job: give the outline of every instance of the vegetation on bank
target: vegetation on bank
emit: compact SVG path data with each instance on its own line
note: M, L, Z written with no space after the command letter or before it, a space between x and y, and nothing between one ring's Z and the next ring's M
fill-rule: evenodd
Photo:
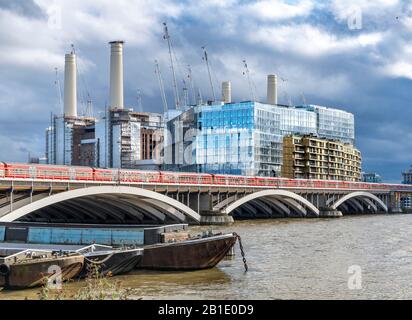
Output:
M65 290L66 284L62 284L61 289L51 288L49 287L46 277L42 287L37 297L41 300L139 300L142 298L137 295L136 289L122 287L122 282L111 278L112 274L103 275L100 271L99 265L92 265L89 269L85 281L86 285L75 292L68 293L68 290Z

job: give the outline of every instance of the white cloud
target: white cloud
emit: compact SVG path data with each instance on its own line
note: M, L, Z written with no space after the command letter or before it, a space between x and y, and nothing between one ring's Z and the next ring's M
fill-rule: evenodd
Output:
M119 0L114 6L113 1L105 0L87 2L78 0L66 1L36 0L36 4L42 9L46 16L61 11L61 17L56 19L61 23L56 25L50 24L47 18L29 18L14 12L0 9L0 40L4 49L0 51L0 64L13 65L48 70L56 66L62 67L63 63L62 55L69 50L71 42L83 46L92 46L104 44L113 39L122 39L126 41L128 46L146 46L151 44L155 35L162 32L161 22L166 14L169 19L176 17L180 14L182 5L170 3L158 0L148 2L139 0L131 1ZM94 63L84 60L85 65L91 65ZM49 9L59 7L58 11Z
M41 71L51 70L55 67L62 67L63 65L62 56L56 53L52 53L45 48L29 48L25 49L20 47L3 47L0 53L0 65L11 65L18 66L24 68L37 69ZM14 54L10 54L11 51Z
M405 28L406 29L410 31L412 31L412 17L402 17L401 22L402 20L402 23Z
M13 65L25 67L32 67L38 69L62 65L61 59L57 53L55 42L52 35L42 32L45 28L45 22L40 20L34 19L30 20L22 16L6 11L0 10L0 41L2 44L2 48L0 51L0 65Z
M400 0L344 0L346 1L338 0L332 0L330 4L329 8L335 17L339 21L343 21L347 20L352 13L355 8L360 8L362 15L375 16L380 16L384 15L389 14L388 10L397 9L400 3Z
M275 0L264 0L256 2L244 6L243 10L242 10L245 15L251 16L257 19L262 20L283 20L292 18L296 17L307 16L310 14L314 7L314 2L309 0L298 1L297 3L291 4L283 1Z
M383 75L395 78L403 78L412 79L412 64L411 60L412 52L412 46L409 42L401 41L397 46L392 49L391 55L384 57L380 70Z
M329 33L309 24L300 24L296 25L290 25L260 28L251 32L247 36L249 41L253 43L257 43L282 52L287 52L302 56L315 57L322 56L328 54L339 54L369 46L374 46L381 42L383 38L383 34L378 32L361 34L357 36L346 36L338 37L337 35Z
M383 72L387 75L397 78L400 77L407 78L412 80L412 63L407 61L398 61L394 63L384 67Z

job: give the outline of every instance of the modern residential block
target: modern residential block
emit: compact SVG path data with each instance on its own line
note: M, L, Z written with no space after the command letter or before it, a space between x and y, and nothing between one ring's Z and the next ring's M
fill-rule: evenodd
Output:
M283 155L282 176L290 178L317 179L351 181L361 181L361 152L355 148L351 144L324 138L320 138L310 135L289 135L284 137L283 142Z

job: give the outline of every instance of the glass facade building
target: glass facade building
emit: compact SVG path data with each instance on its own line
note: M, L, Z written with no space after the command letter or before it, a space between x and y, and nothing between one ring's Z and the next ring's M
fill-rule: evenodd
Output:
M295 134L300 134L304 135L309 134L317 135L317 114L304 109L281 107L283 108L279 108L281 115L280 128L282 136L286 135Z
M45 154L46 164L50 164L54 163L55 159L55 141L54 130L54 126L51 126L46 129L46 150Z
M371 172L367 173L362 173L362 180L363 182L372 183L378 183L382 182L382 179L380 175L374 172Z
M155 159L157 150L156 151L157 144L162 143L163 137L163 131L162 126L163 122L161 114L142 112L135 112L131 109L111 109L100 115L96 123L96 139L97 143L96 160L96 166L100 167L121 168L138 168L143 160L148 160Z
M280 105L271 105L257 102L247 101L247 102L205 105L199 105L189 109L176 117L167 121L165 137L165 146L164 169L168 170L260 176L279 176L282 163L283 137L290 134L311 134L321 137L353 143L354 139L354 118L352 114L341 110L311 105L292 107Z
M412 205L411 196L406 196L408 197L401 197L400 199L400 203L402 208L408 208L408 209L412 207Z
M52 126L46 129L46 148L47 164L72 165L72 141L73 123L67 121L62 117L54 116L52 122Z
M77 117L52 116L51 126L46 129L46 152L45 152L47 164L66 165L95 166L95 153L96 144L94 132L95 130L95 118Z
M401 197L400 202L401 200L401 207L410 209L411 207L412 209L412 194L410 195ZM407 171L403 172L402 173L403 179L402 183L405 184L412 184L412 165Z
M96 142L96 166L98 167L105 168L109 166L108 153L108 128L107 130L108 124L108 119L107 112L105 112L104 115L100 115L99 119L96 122L95 128Z
M255 175L268 175L271 170L278 170L277 165L281 160L281 142L280 119L280 111L268 105L252 102L195 107L195 112L198 132L193 140L194 148L193 158L198 166L200 172Z
M403 179L402 183L405 184L412 184L412 165L409 170L402 173L403 177Z
M63 165L71 165L72 155L72 134L73 124L69 122L65 121L64 117L56 117L54 121L55 121L55 132L56 140L55 138L56 152L56 164Z
M316 134L320 137L330 139L334 139L345 142L353 144L355 139L354 120L354 115L351 113L342 110L315 105L303 105L301 106L297 106L294 108L310 111L315 113L317 117L317 123Z

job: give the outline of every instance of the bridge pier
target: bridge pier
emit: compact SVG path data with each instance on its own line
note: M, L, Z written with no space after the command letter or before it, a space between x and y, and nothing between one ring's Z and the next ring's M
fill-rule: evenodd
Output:
M403 213L403 209L400 207L396 206L394 207L390 207L389 210L390 213Z
M390 192L389 197L389 212L394 213L401 213L405 212L409 213L410 209L402 207L402 198L405 197L409 197L411 194L408 192L398 192L394 191L396 192Z
M335 218L342 217L343 215L341 211L332 207L330 204L335 202L335 195L333 192L332 194L328 196L324 194L317 194L316 201L316 205L319 209L319 218Z
M323 207L319 208L319 218L334 218L343 217L343 215L341 211L330 207Z
M218 210L213 210L213 194L208 192L189 193L189 199L188 203L189 207L195 211L201 216L200 220L200 224L205 225L228 225L233 223L234 221L233 217L226 214Z
M224 213L216 211L203 211L199 214L201 214L200 224L205 225L229 225L233 223L234 223L234 221L233 217Z
M189 207L198 213L201 214L201 212L206 211L212 210L213 203L211 197L208 193L203 193L200 192L196 193L191 193L189 194L188 205Z

